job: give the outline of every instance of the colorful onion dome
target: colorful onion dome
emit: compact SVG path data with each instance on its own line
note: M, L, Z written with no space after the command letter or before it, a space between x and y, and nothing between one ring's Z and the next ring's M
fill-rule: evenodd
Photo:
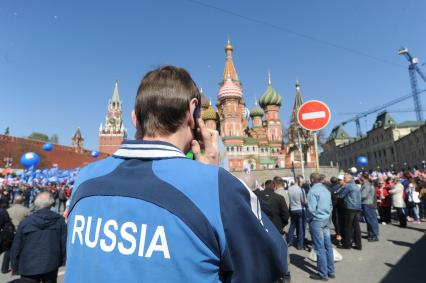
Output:
M217 114L216 110L210 104L208 108L206 110L202 111L202 118L204 121L211 120L217 120L218 115Z
M254 108L253 106L252 110L251 108L250 115L252 118L257 117L263 117L264 113L264 112L258 105L256 101Z
M276 90L272 87L270 75L269 74L269 79L268 86L264 93L261 97L259 101L259 103L262 108L266 108L266 106L271 105L281 106L282 97L280 96Z
M221 87L217 95L219 101L220 100L226 98L241 98L243 94L241 88L233 82L229 76L228 76L226 80Z

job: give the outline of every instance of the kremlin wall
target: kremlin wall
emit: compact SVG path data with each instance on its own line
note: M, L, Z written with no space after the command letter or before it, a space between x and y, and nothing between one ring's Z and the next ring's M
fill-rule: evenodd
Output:
M91 151L82 148L84 139L82 138L79 128L72 139L73 146L67 146L55 144L54 143L52 152L45 152L42 148L44 142L25 138L22 138L5 135L0 135L0 168L6 168L6 159L9 159L12 168L22 168L20 161L22 154L29 152L36 152L40 157L40 163L38 168L50 168L56 165L62 169L70 169L84 166L93 161L107 157L108 155L104 153L100 153L98 158L94 159L91 155Z

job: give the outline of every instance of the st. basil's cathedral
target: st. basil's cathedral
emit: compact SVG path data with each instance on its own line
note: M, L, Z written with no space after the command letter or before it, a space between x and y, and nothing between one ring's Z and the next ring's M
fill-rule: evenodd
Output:
M216 110L202 93L202 118L205 122L207 127L218 130L223 141L229 162L229 170L234 171L240 171L246 168L254 170L301 167L301 159L300 148L303 153L304 165L308 167L315 167L315 152L312 133L301 128L297 121L297 112L302 103L299 82L296 82L296 92L289 127L286 133L279 117L279 112L282 105L282 98L277 91L273 88L270 74L266 89L250 111L246 106L242 86L232 59L233 47L229 40L225 47L226 58L223 76L217 96ZM109 102L105 125L101 125L99 131L99 151L113 154L127 134L121 116L122 106L118 91L118 86L116 82L112 98Z

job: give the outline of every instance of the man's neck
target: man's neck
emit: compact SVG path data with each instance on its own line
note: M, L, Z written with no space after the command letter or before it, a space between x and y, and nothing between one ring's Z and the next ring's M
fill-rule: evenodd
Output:
M144 142L145 141L161 141L169 143L175 146L183 152L185 153L189 151L190 147L187 141L187 139L188 135L182 130L178 130L178 131L170 135L166 136L159 136L159 135L151 137L147 137L147 136L143 137Z

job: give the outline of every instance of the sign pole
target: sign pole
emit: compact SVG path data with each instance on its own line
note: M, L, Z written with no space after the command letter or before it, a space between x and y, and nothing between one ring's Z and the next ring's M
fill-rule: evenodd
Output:
M304 156L301 143L300 133L298 130L298 145L299 153L301 157L301 169L303 178L305 179L304 164Z
M319 169L318 147L317 135L317 131L314 131L314 146L315 152L316 168L316 173L320 173L319 172L320 167Z

